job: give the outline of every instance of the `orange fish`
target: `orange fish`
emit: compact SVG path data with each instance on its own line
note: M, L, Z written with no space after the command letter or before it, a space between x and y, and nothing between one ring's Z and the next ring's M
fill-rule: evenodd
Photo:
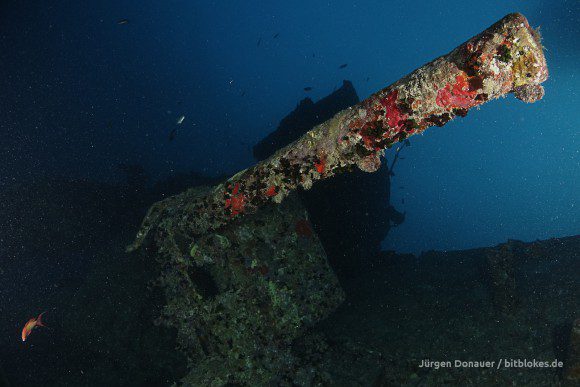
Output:
M22 341L24 342L31 333L35 328L40 326L44 327L45 325L43 324L41 319L43 314L47 312L43 312L36 318L31 318L25 325L22 331Z

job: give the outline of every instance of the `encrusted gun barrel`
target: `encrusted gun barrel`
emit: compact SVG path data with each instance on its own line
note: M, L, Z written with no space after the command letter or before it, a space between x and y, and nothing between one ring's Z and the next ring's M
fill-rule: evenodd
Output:
M539 34L531 27L524 16L516 13L508 15L478 35L470 39L445 56L440 57L416 70L395 83L375 93L360 103L339 113L331 119L315 127L301 138L255 166L240 172L211 191L208 195L193 202L182 203L177 207L167 208L161 201L151 208L130 250L139 247L149 232L166 217L181 216L184 233L200 235L223 226L232 220L251 212L268 202L281 202L291 191L301 187L307 189L316 181L348 170L355 165L367 172L376 171L380 165L380 157L385 149L432 126L441 126L457 116L465 116L470 109L511 92L518 98L526 102L533 102L542 98L544 91L540 84L548 78L548 72Z

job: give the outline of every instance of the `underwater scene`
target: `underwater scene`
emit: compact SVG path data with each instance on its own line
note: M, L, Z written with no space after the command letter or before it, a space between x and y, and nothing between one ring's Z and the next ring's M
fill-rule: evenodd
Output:
M396 386L580 386L580 4L577 0L488 2L457 1L185 1L6 1L0 7L0 386L210 386L214 387L295 386L388 387Z

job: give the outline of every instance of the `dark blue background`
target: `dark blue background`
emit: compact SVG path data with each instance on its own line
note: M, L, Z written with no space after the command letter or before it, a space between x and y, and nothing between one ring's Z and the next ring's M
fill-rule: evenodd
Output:
M327 95L345 79L351 79L362 99L419 66L447 52L510 12L519 11L542 30L550 72L544 100L528 106L510 97L486 105L466 117L412 139L412 147L405 150L393 180L393 202L407 212L407 221L388 236L384 246L401 251L462 248L500 243L508 238L532 239L578 234L580 178L579 89L580 20L577 1L513 1L491 2L447 1L371 2L333 1L329 2L193 1L138 2L134 1L1 2L0 8L0 181L4 183L45 176L80 176L103 180L117 179L119 163L142 163L155 179L191 168L210 175L231 174L252 164L251 146L276 127L279 120L305 96L304 87L311 86L314 100ZM168 141L168 135L182 113L186 117L173 143ZM123 17L130 21L125 25L116 24Z

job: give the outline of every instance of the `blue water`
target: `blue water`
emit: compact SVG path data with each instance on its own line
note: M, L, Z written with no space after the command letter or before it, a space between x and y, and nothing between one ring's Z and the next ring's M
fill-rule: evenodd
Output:
M511 12L520 12L541 29L550 75L543 100L527 105L511 96L487 104L440 128L432 128L411 140L412 147L404 148L391 181L391 204L406 214L404 223L391 229L382 243L383 249L415 254L429 250L454 250L496 245L511 238L525 241L580 235L580 72L580 4L576 1L512 1L508 2L428 1L330 1L326 2L200 1L135 2L106 0L97 2L61 1L50 2L4 1L0 5L0 191L22 185L20 196L22 208L12 208L3 220L1 242L11 233L33 234L20 243L18 253L4 253L0 305L7 330L2 334L18 340L21 322L41 311L44 292L83 274L96 259L91 249L107 244L107 237L85 230L82 237L75 236L83 221L71 225L64 216L61 225L50 230L38 226L59 209L35 217L35 207L47 194L40 188L32 196L36 205L27 205L27 194L51 179L84 179L106 185L90 202L132 196L138 204L129 216L112 209L107 219L115 219L115 225L97 229L102 234L108 229L131 238L149 201L138 191L113 188L126 183L121 165L141 164L150 185L181 173L195 172L208 177L231 175L254 164L252 146L275 129L279 122L306 95L316 101L330 93L346 79L352 81L361 100L423 64L447 52ZM38 251L26 244L69 228L73 253L60 253L61 247ZM4 370L9 375L31 372L32 363L23 370ZM0 354L7 359L20 349L14 346ZM87 243L79 253L75 238ZM395 150L389 150L385 157L390 163ZM173 141L167 137L177 127ZM184 115L181 126L175 122Z
M106 1L92 4L62 2L48 7L28 2L2 5L2 111L3 147L1 169L3 179L20 179L50 174L112 178L119 162L141 162L155 178L190 169L209 174L231 174L252 164L251 146L276 127L278 121L306 95L302 87L314 87L308 95L315 99L325 96L345 79L352 80L361 98L387 85L426 62L445 53L511 11L525 14L533 25L541 27L550 71L543 102L527 106L512 98L492 103L443 129L430 131L415 140L395 179L394 202L404 198L408 221L385 241L385 247L416 252L432 248L449 249L488 245L512 237L526 240L573 234L578 232L580 176L578 94L578 3L530 1L500 4L482 2L475 7L468 2L362 2L296 3L286 6L265 5L260 2L214 2L203 5L178 0L161 5ZM187 116L175 142L165 140L179 115ZM130 20L125 26L115 24L121 17ZM339 71L337 67L345 62L349 67Z

